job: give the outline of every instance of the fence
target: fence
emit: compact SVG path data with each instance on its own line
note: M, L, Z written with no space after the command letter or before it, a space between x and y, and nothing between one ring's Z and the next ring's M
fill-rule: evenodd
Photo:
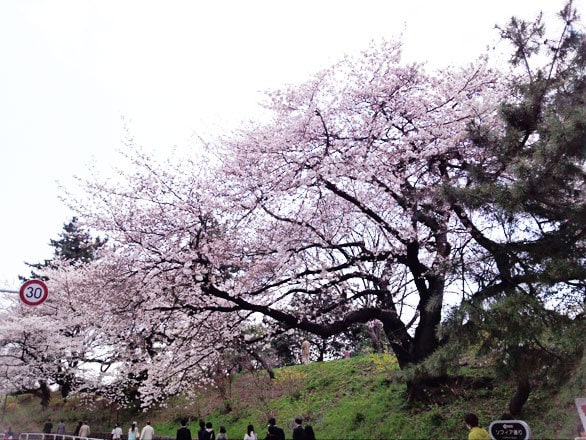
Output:
M19 433L18 440L111 440L111 434L98 432L99 433L91 433L92 437L81 437L72 435L64 434L63 435L42 433ZM176 440L172 437L155 436L154 435L153 440ZM4 434L0 434L0 440L7 440ZM127 435L122 435L120 440L127 440Z
M82 437L71 435L64 434L62 435L42 433L20 433L18 439L19 440L108 440L110 435L104 436L100 433L92 434L96 437Z

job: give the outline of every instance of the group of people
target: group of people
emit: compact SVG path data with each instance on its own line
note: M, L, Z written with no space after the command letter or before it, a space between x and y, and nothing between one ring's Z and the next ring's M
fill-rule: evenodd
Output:
M198 431L198 440L228 440L226 429L224 426L220 426L219 433L217 437L213 428L213 424L210 422L206 422L200 419L199 425L200 429ZM187 427L187 421L182 419L181 426L177 431L176 440L192 440L191 430Z
M90 428L87 421L80 421L73 433L74 436L84 437L87 438L91 432ZM61 440L66 433L66 429L65 424L63 419L61 419L56 428L54 435L54 440ZM52 434L53 425L52 421L49 417L44 424L42 432L45 434Z
M464 416L464 421L469 431L468 440L490 440L490 434L484 429L479 426L479 420L477 414L469 413ZM227 432L225 426L220 426L219 433L216 437L212 423L200 420L197 440L228 440ZM140 433L137 422L133 422L128 431L127 440L154 440L154 429L148 420ZM296 418L292 433L292 440L315 440L315 435L312 426L307 424L303 427L301 418ZM267 433L263 440L285 440L285 431L280 427L276 425L276 419L273 417L268 420ZM176 440L193 440L186 420L182 420L181 427L177 432ZM80 421L73 434L75 436L88 438L91 431L87 421ZM261 440L255 432L253 425L249 424L242 440ZM123 430L117 422L111 433L111 440L122 440ZM65 425L62 419L57 426L54 436L56 440L61 440L65 432ZM49 417L43 427L43 433L52 434L53 423ZM8 428L4 438L8 440L13 440L12 428ZM502 419L509 420L512 416L503 414ZM579 429L581 436L586 436L583 432Z
M218 435L216 436L212 423L200 420L197 440L228 440L227 432L225 426L220 426ZM315 435L311 425L302 426L302 419L296 418L292 434L294 440L315 440ZM283 429L276 425L276 419L273 417L268 420L267 433L263 440L285 440L285 433ZM180 427L177 431L176 440L193 440L190 429L187 426L187 421L183 420ZM247 427L247 431L242 440L259 440L258 436L254 430L254 426L250 423ZM141 437L140 440L146 440Z
M65 424L63 419L61 419L57 426L56 431L56 440L60 440L65 433ZM42 433L48 434L52 432L53 424L51 418L48 418L43 427Z
M154 436L154 431L150 421L147 421L141 432L139 432L137 422L133 422L128 431L128 435L127 440L153 440ZM88 438L91 433L90 427L87 421L80 421L73 433L74 436ZM122 429L117 422L111 433L111 440L121 440L123 432ZM55 434L55 440L61 440L63 435L65 434L65 427L64 420L61 420L57 426ZM42 433L48 434L52 433L53 424L50 418L45 422Z
M294 422L294 426L292 432L292 436L293 440L315 440L315 435L312 426L308 424L304 427L302 425L302 418L296 418ZM268 424L268 431L265 440L285 440L285 434L283 429L277 426L275 418L270 418Z
M200 420L197 436L197 440L228 440L227 432L225 426L220 426L217 436L211 422ZM145 426L140 431L137 422L133 422L128 431L126 440L153 440L155 433L150 421L147 421ZM315 440L315 436L311 425L302 426L302 420L296 417L292 435L294 440ZM283 429L276 425L275 417L268 419L267 432L263 440L285 440L285 433ZM90 426L87 421L80 421L73 434L74 436L88 438L91 432ZM191 432L187 425L187 421L183 420L180 427L177 432L176 440L192 440ZM122 440L123 435L123 431L119 423L116 423L110 435L110 440ZM247 428L247 431L242 440L261 440L254 430L254 426L250 424ZM65 425L62 419L57 426L54 440L62 440L61 436L65 434ZM48 434L52 434L53 424L50 418L45 423L43 429L43 433Z
M154 436L154 429L151 425L150 419L149 421L148 419L145 425L140 432L138 426L137 422L133 422L130 427L128 431L127 440L153 440ZM111 433L111 440L121 440L123 432L121 427L117 422L114 428Z

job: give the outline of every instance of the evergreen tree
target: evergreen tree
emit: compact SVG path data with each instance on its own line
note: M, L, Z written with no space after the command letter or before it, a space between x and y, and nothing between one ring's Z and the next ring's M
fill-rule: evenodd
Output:
M505 124L502 132L478 123L470 126L471 146L485 152L484 161L464 164L468 183L465 190L450 190L450 202L477 245L476 265L467 269L480 288L451 320L452 339L474 341L485 352L496 354L497 373L517 380L517 389L509 404L509 413L518 414L526 401L536 378L559 378L583 348L584 320L584 294L586 290L585 241L586 195L584 190L586 163L586 86L585 69L586 39L577 27L578 15L569 1L558 15L564 25L560 38L548 39L540 16L533 22L512 18L506 27L500 29L502 38L512 43L514 50L510 62L522 72L512 79L510 98L502 105L501 115ZM480 213L483 221L474 223L471 212Z
M29 278L19 276L20 280L25 281L28 279L41 279L46 281L47 277L37 272L52 267L53 260L57 258L71 262L72 264L81 262L86 263L93 260L97 250L105 244L106 240L98 237L93 239L90 234L79 226L78 222L78 218L74 216L71 221L63 226L63 232L60 233L58 239L51 239L49 243L54 249L53 259L48 259L41 263L26 263L32 270Z

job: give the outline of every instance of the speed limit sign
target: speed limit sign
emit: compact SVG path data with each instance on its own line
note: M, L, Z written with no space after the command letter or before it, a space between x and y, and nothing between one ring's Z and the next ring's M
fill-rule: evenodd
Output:
M48 290L47 286L43 281L39 280L29 280L22 285L19 292L20 294L21 301L26 304L31 306L38 305L42 303L47 299L48 295Z

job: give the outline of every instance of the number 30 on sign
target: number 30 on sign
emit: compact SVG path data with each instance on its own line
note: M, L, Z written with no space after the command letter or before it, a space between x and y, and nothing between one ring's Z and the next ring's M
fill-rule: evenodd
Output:
M39 280L29 280L22 285L19 292L20 294L21 301L26 304L31 306L38 305L42 303L47 299L48 295L48 290L47 286L43 281Z

